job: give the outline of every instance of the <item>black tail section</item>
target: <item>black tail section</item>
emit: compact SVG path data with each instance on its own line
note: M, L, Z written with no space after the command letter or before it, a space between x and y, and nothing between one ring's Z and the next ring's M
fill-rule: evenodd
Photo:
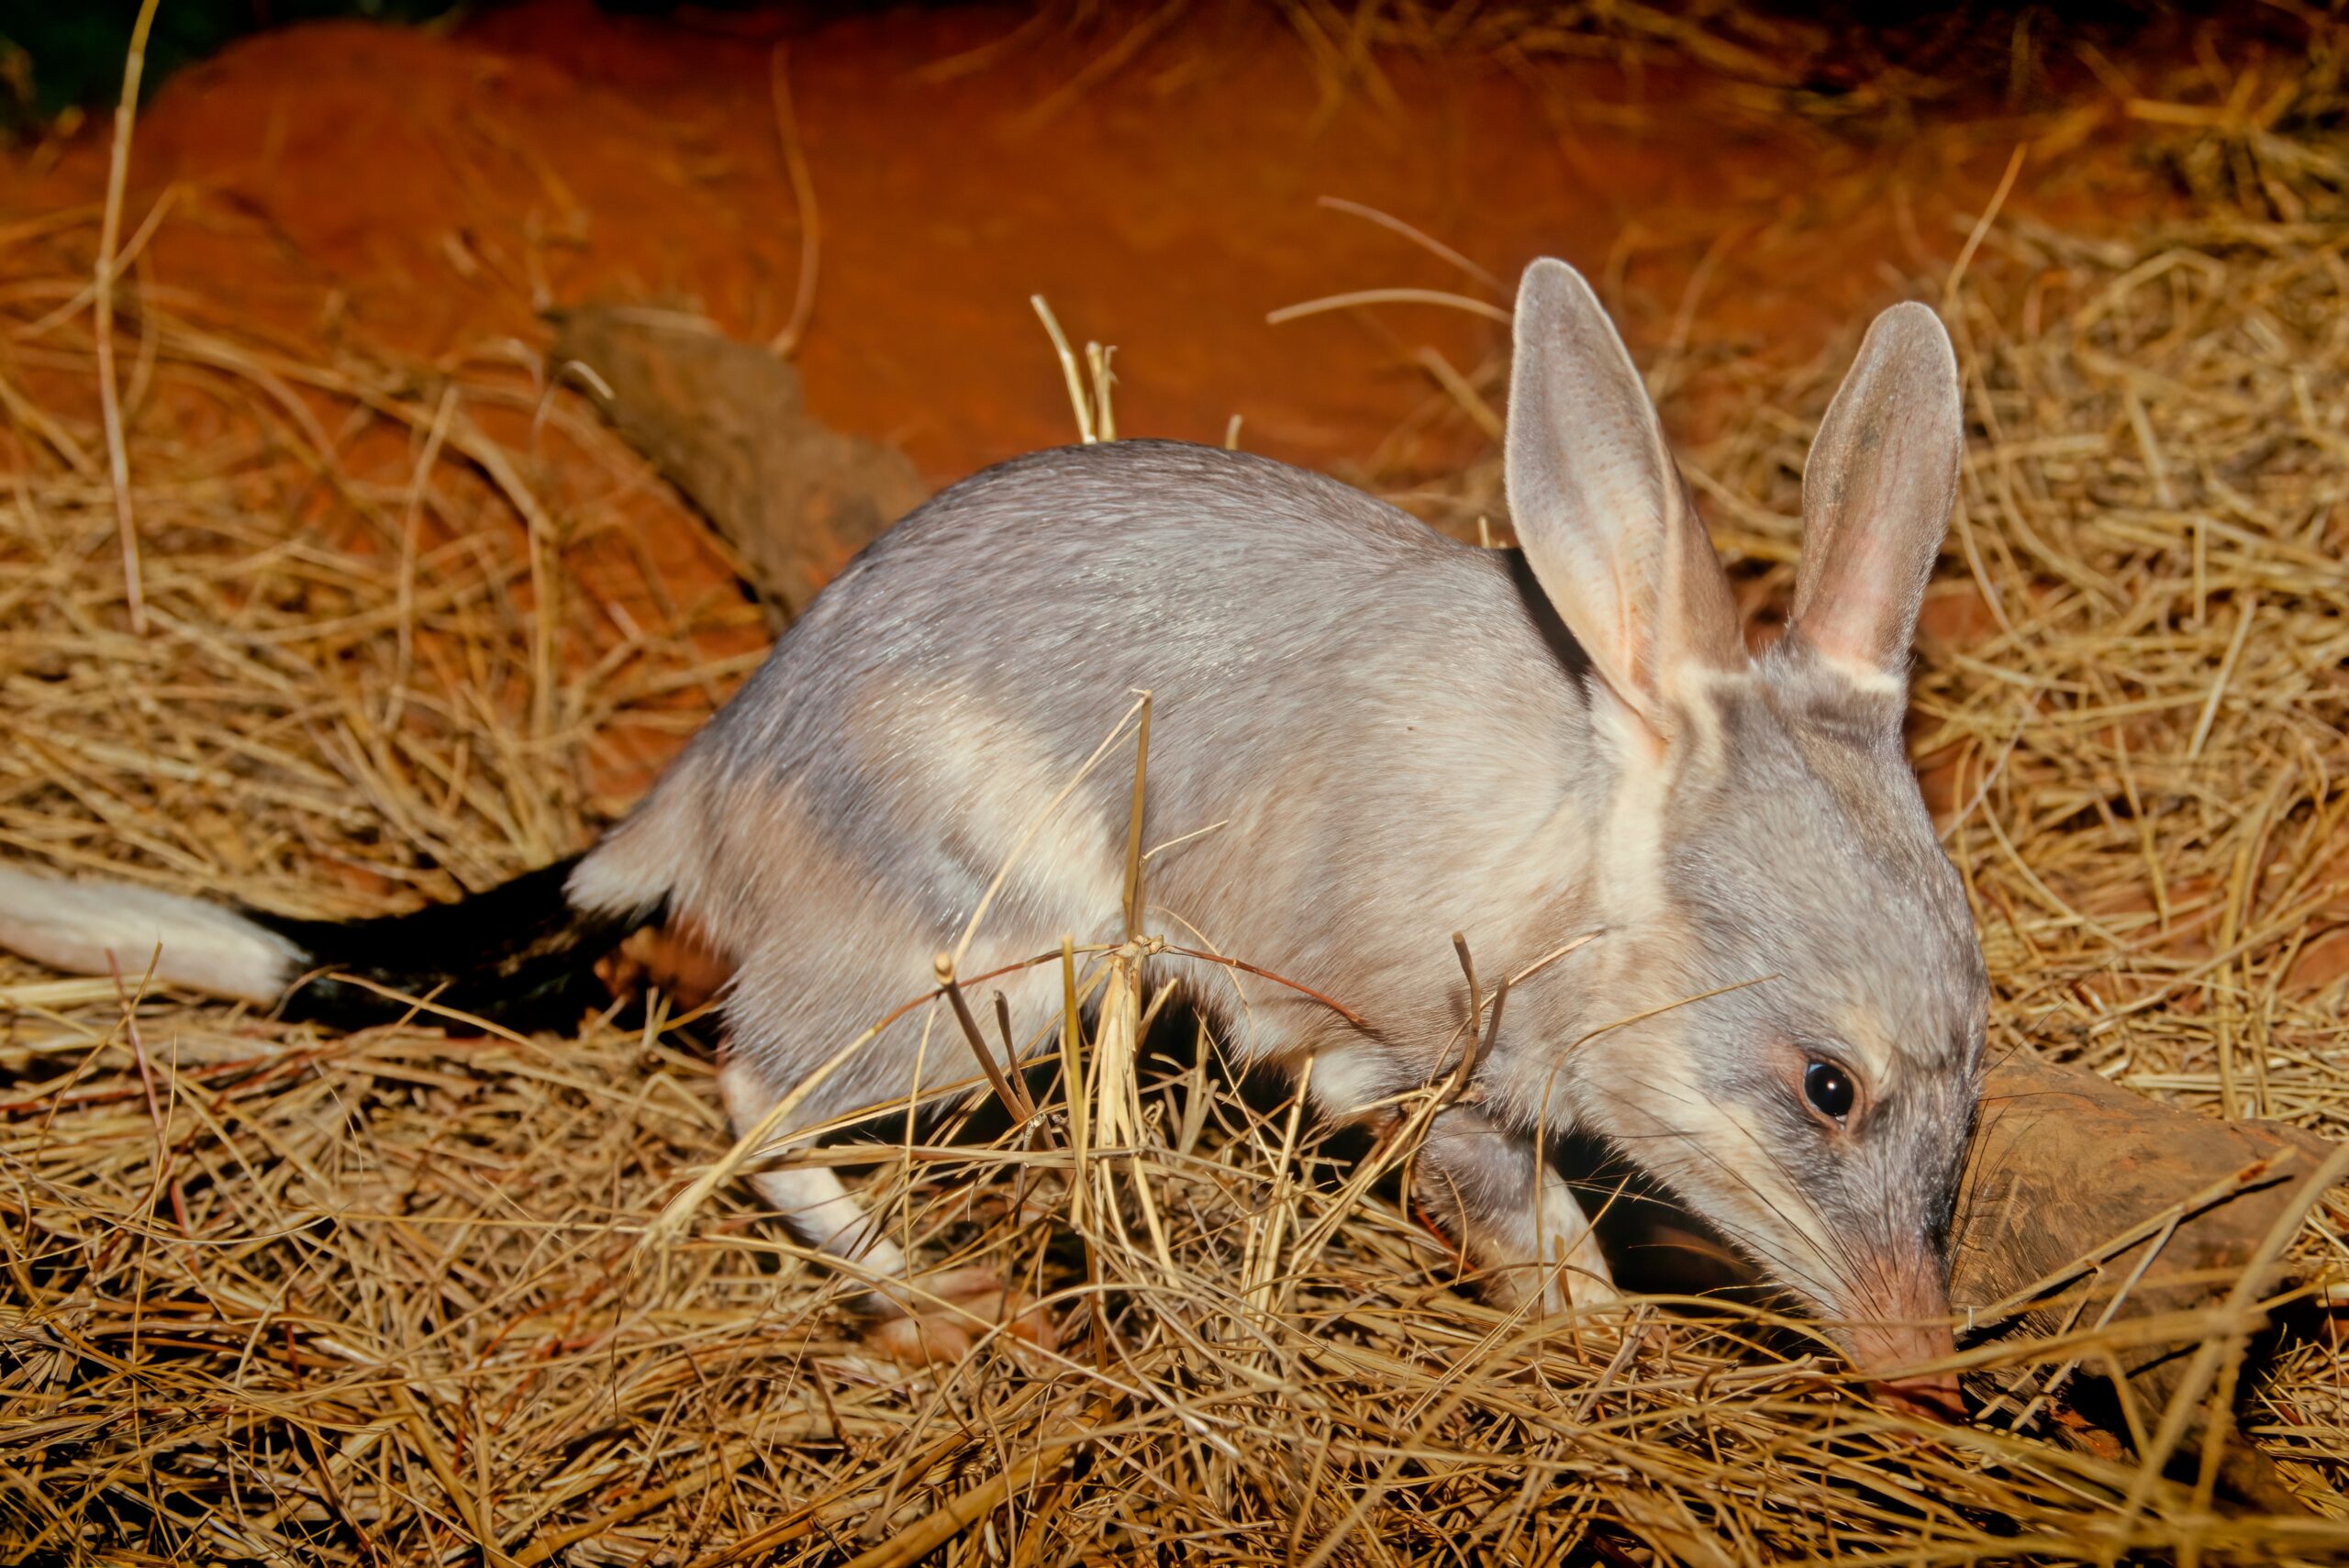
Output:
M431 905L412 912L345 922L291 919L245 908L239 914L303 948L310 974L289 990L281 1015L353 1029L392 1021L413 1010L402 996L417 998L518 1029L568 1029L612 998L594 970L596 962L633 931L660 918L660 906L622 915L579 909L566 897L565 885L580 857L574 855L453 903Z

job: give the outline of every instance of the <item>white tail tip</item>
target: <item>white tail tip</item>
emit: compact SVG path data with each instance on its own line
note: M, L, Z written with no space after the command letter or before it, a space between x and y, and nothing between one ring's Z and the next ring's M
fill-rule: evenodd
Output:
M262 1004L274 1003L305 968L306 957L295 944L228 908L126 884L69 882L0 865L0 947L67 973L106 974L117 969L133 984L151 969L156 984Z

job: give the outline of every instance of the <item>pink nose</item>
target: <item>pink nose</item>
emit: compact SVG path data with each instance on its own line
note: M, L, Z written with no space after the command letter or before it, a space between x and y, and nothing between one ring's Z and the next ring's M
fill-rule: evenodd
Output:
M1950 1424L1963 1423L1966 1414L1956 1373L1946 1372L1876 1382L1870 1385L1880 1399L1896 1408L1924 1418Z
M1871 1386L1884 1401L1918 1417L1954 1423L1965 1420L1965 1410L1954 1371L1920 1372L1910 1369L1954 1354L1954 1345L1951 1329L1942 1324L1861 1324L1853 1329L1854 1362L1863 1372L1890 1374L1871 1379Z

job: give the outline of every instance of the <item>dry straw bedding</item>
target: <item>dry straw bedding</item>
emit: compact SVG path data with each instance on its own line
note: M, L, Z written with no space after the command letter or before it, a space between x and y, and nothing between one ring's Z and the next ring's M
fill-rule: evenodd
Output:
M2291 1350L2245 1423L2317 1509L2300 1520L2243 1520L1999 1418L1920 1444L1840 1385L1829 1357L1763 1352L1742 1318L1698 1325L1657 1308L1537 1329L1453 1290L1449 1259L1395 1198L1408 1129L1335 1159L1292 1102L1235 1099L1184 1050L1133 1080L1100 1071L1081 1126L1056 1103L1037 1137L974 1149L936 1135L868 1179L930 1251L991 1262L1052 1294L1070 1332L1054 1356L987 1346L958 1369L913 1376L862 1353L842 1286L725 1185L652 1251L646 1224L728 1146L706 1049L689 1027L598 1019L566 1040L445 1033L428 1018L345 1037L17 966L0 968L0 1551L48 1561L907 1562L941 1542L945 1561L1695 1562L2063 1560L2191 1544L2204 1561L2321 1560L2349 1546L2343 1358L2321 1342ZM2266 128L2196 142L2210 220L2096 244L2010 224L1992 229L1947 306L1965 357L1975 441L1918 681L1915 740L1971 889L1996 983L1995 1048L2048 1052L2188 1104L2349 1133L2343 1016L2349 705L2349 223L2332 144ZM581 842L603 811L610 736L683 728L743 663L704 651L748 618L739 604L677 602L622 527L649 481L574 404L507 364L328 363L214 317L225 305L129 287L117 329L152 634L128 636L85 296L92 228L10 234L0 373L9 453L0 532L0 846L59 867L337 915L484 884ZM1726 345L1695 354L1691 374L1737 409L1691 472L1754 603L1784 592L1800 457L1832 369L1766 373ZM1086 1062L1119 1062L1130 975L1092 954L1074 984L1109 991ZM1139 1117L1139 1156L1105 1152L1103 1108ZM2328 1262L2343 1216L2323 1207L2295 1245ZM1491 473L1455 486L1451 521L1490 505Z

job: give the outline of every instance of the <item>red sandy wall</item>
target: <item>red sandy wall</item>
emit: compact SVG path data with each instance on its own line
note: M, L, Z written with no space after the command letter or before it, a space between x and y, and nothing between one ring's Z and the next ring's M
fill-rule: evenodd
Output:
M1854 317L1947 263L2020 139L2048 136L2009 209L2087 218L2153 200L2149 179L2096 134L2118 107L2091 104L2078 119L1968 118L1869 147L1783 117L1768 121L1718 80L1592 62L1381 57L1377 79L1337 83L1270 7L1208 9L1155 34L1128 18L1079 36L1019 27L1016 11L970 6L845 18L789 39L787 70L823 224L819 290L802 358L817 412L849 428L897 439L938 479L1071 435L1059 374L1026 297L1043 293L1073 335L1118 344L1123 430L1219 440L1235 413L1252 448L1326 468L1361 462L1433 389L1409 354L1430 343L1464 370L1500 341L1493 322L1419 305L1266 326L1268 309L1341 291L1403 284L1496 296L1452 266L1316 198L1343 196L1407 218L1505 278L1534 253L1559 253L1609 279L1634 340L1734 333L1807 356ZM138 128L130 220L172 183L181 204L150 249L150 279L308 341L342 338L435 360L541 343L535 306L603 296L696 304L737 334L773 335L790 315L801 239L770 91L775 43L604 16L580 0L535 0L448 36L354 24L310 26L257 38L163 85ZM0 223L99 199L107 139L97 120L72 142L0 173ZM1448 436L1386 454L1404 473L1473 450L1475 431L1454 420Z

